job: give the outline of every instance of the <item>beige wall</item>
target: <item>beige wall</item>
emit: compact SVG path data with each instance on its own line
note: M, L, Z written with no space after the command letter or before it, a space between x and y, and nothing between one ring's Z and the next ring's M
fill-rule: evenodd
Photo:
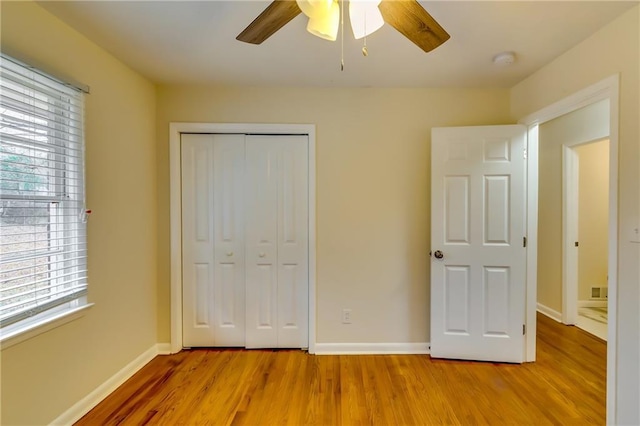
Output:
M619 198L618 209L619 231L618 259L617 334L618 341L616 365L618 369L607 373L616 375L617 389L617 423L622 424L640 424L638 397L640 393L640 312L638 308L640 297L640 245L630 242L632 229L637 227L640 214L639 164L640 152L640 109L640 69L639 65L640 37L639 24L640 6L632 9L513 88L511 92L511 110L513 119L519 119L569 95L614 74L620 74L619 171Z
M170 292L168 127L170 122L312 123L317 124L317 342L427 342L429 338L429 281L430 131L432 127L508 123L508 90L398 89L282 89L187 87L160 87L158 94L158 212L159 337L161 342L170 341ZM352 308L353 324L341 324L342 308Z
M578 146L576 150L579 160L579 172L578 233L579 237L578 266L578 300L589 300L591 296L590 287L607 287L608 266L607 251L608 244L609 174L609 142L606 140Z
M1 51L89 85L92 93L86 96L86 135L87 205L94 211L88 224L89 278L89 300L95 304L84 317L11 347L2 350L1 380L2 392L2 424L11 425L23 424L40 425L50 422L156 343L156 212L155 89L153 85L32 2L1 2Z
M562 313L562 208L563 143L569 145L594 141L609 136L609 103L605 100L583 108L566 115L542 124L539 128L539 190L538 255L538 303Z
M511 90L499 90L443 89L273 89L194 87L161 87L155 95L154 86L33 3L2 2L2 50L90 85L93 93L87 96L87 204L94 212L89 224L90 300L96 304L85 317L2 351L2 424L45 424L63 412L149 347L170 340L169 263L168 122L178 121L286 123L317 123L317 287L318 342L423 342L429 339L429 135L431 127L509 123L616 72L621 72L620 178L620 219L623 235L638 216L638 49L638 11L637 7ZM618 422L640 424L637 407L639 343L638 246L620 238L619 348L618 377ZM353 309L353 325L340 324L340 310L345 307Z

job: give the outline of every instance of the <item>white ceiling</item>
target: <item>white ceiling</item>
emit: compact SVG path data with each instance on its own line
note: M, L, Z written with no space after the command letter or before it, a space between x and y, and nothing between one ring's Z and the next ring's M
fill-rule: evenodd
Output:
M345 71L340 71L341 43L322 40L305 32L306 18L300 15L259 46L239 42L234 38L268 5L267 1L237 1L40 1L41 5L136 70L157 83L203 84L257 86L454 87L511 87L575 45L628 9L639 1L424 1L420 2L451 35L451 39L431 53L425 53L387 24L367 39L369 57L361 55L362 41L354 41L346 20L345 45ZM492 64L493 55L503 51L516 51L518 61L508 68Z

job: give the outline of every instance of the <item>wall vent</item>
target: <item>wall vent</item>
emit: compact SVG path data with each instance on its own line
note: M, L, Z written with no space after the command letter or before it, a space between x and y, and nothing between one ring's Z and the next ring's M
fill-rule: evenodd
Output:
M591 299L604 300L608 298L608 287L591 287Z

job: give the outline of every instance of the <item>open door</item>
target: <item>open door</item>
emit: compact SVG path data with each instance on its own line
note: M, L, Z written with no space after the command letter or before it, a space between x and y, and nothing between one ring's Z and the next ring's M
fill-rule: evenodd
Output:
M526 156L525 152L526 128L520 125L446 128L434 128L432 132L431 265L431 357L521 363L524 359L526 260L525 216L526 188L525 184Z

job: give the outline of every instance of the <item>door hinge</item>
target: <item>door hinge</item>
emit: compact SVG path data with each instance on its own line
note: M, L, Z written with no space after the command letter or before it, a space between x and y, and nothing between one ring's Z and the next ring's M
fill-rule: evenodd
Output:
M522 334L525 335L526 333L526 326L524 323L522 329Z
M523 237L523 247L525 247L526 249L527 245L527 237L525 237L527 236Z
M579 243L577 240L574 244L575 247L579 247Z
M524 149L523 152L523 157L526 161L527 157L527 149Z

